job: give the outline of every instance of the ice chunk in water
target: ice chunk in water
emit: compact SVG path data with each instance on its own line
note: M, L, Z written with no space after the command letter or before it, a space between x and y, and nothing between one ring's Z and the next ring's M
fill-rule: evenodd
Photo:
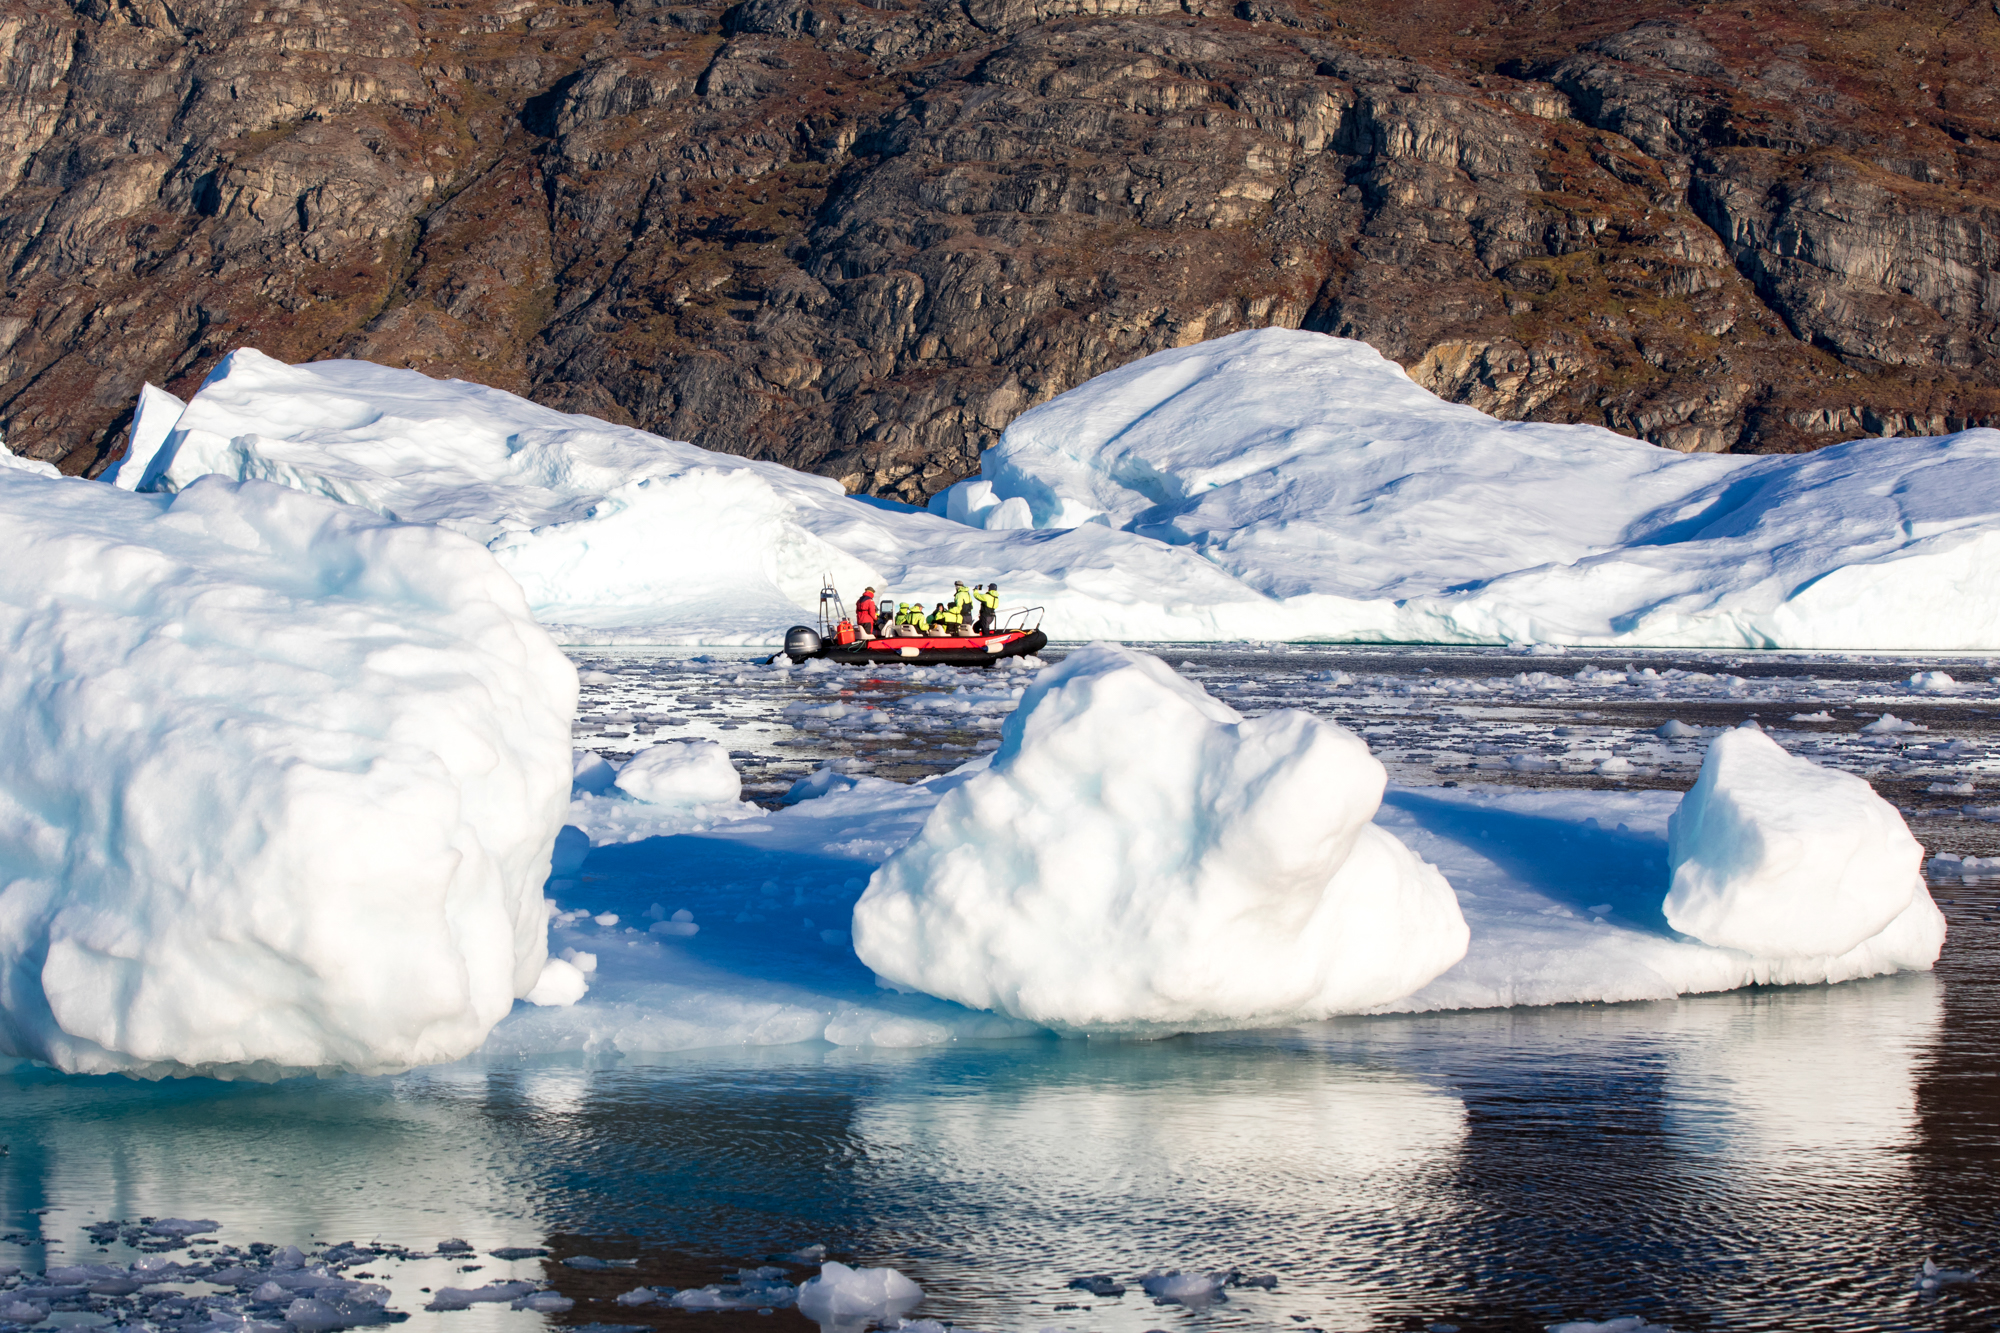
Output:
M1664 739L1683 739L1698 736L1700 730L1673 718L1655 729L1655 735Z
M863 962L894 984L1070 1031L1162 1031L1271 1024L1363 1010L1410 994L1464 956L1469 932L1445 878L1372 820L1385 788L1385 771L1354 733L1294 709L1247 720L1150 655L1097 644L1040 673L1006 723L995 758L942 797L917 837L878 869L853 912L854 947Z
M1067 1284L1068 1289L1085 1291L1094 1296L1106 1298L1122 1297L1127 1288L1110 1277L1101 1275L1074 1279Z
M1919 732L1929 730L1926 726L1898 718L1892 713L1884 712L1879 717L1860 728L1863 733L1875 735Z
M1913 1282L1914 1288L1923 1295L1934 1295L1944 1287L1975 1281L1978 1275L1976 1271L1943 1268L1927 1257L1923 1262Z
M1722 733L1711 743L1698 779L1669 821L1669 857L1673 883L1663 905L1670 926L1707 943L1775 958L1841 955L1881 932L1921 898L1934 915L1920 875L1923 852L1897 811L1875 793L1865 780L1792 756L1760 730L1734 729Z
M572 784L575 789L591 793L601 793L613 786L619 771L602 756L594 752L579 750L574 752Z
M536 1284L524 1281L492 1282L474 1290L446 1287L437 1290L425 1308L430 1311L460 1310L482 1303L510 1303L537 1290Z
M538 1291L518 1298L511 1303L511 1308L531 1311L539 1313L565 1313L576 1305L573 1299L553 1291Z
M1597 1322L1585 1320L1564 1322L1548 1326L1549 1333L1676 1333L1671 1327L1654 1324L1638 1316L1622 1316L1607 1321Z
M1228 1273L1184 1273L1178 1270L1162 1272L1156 1270L1139 1278L1141 1288L1159 1304L1179 1304L1198 1309L1227 1299L1225 1284Z
M857 1269L831 1261L822 1266L821 1274L800 1285L797 1296L799 1312L819 1323L823 1333L855 1333L872 1323L883 1323L899 1318L923 1300L922 1288L896 1270L887 1268Z

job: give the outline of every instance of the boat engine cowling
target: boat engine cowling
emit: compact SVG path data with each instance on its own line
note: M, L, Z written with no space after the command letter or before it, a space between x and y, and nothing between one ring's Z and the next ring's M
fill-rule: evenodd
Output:
M822 651L822 639L814 629L804 626L794 626L787 631L784 640L784 653L796 663L815 657Z

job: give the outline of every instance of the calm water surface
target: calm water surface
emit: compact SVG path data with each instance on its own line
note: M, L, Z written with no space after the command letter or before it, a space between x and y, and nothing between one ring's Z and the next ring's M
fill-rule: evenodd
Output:
M2000 1246L2000 971L1993 964L2000 881L1936 882L1953 926L1938 972L1834 987L1751 991L1670 1002L1344 1020L1296 1029L1139 1043L1025 1040L903 1053L812 1046L702 1053L618 1063L470 1064L393 1078L308 1080L268 1086L64 1078L23 1066L0 1074L0 1260L28 1265L132 1256L115 1242L101 1253L84 1229L107 1218L214 1217L228 1243L391 1242L427 1252L454 1235L483 1253L381 1265L415 1324L464 1330L540 1327L543 1317L496 1307L426 1315L420 1288L544 1274L579 1303L555 1323L807 1329L800 1315L630 1313L608 1299L640 1280L693 1286L816 1242L848 1261L895 1264L929 1293L917 1314L977 1329L1521 1329L1629 1314L1687 1329L1990 1329L2000 1323L2000 1277L1922 1296L1913 1283L1923 1260L1984 1272ZM1098 1274L1125 1281L1154 1268L1227 1269L1278 1280L1202 1310L1088 1296L1066 1284ZM613 1275L483 1255L502 1244L639 1261ZM1944 829L1970 854L1992 854L1975 796L1912 823ZM789 738L837 748L838 737L786 733L762 713L684 682L675 688L763 727L766 751ZM1877 780L1921 795L1950 760L1885 754ZM1947 717L1934 706L1929 740L1984 734L1984 709ZM1472 740L1459 758L1425 751L1440 780L1482 780ZM1961 745L1961 776L1982 776L1985 751ZM1522 702L1490 705L1511 728ZM1547 780L1586 781L1556 761ZM1624 723L1638 742L1651 713Z

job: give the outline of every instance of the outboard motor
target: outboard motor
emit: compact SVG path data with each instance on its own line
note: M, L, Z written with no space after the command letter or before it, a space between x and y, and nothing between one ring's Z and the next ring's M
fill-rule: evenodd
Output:
M823 646L821 636L814 629L804 626L794 626L787 631L784 641L784 653L795 663L801 663L820 654Z

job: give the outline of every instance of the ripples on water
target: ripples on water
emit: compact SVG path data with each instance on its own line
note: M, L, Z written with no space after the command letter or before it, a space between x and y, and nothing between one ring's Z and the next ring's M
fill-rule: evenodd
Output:
M378 1239L427 1248L446 1236L642 1260L617 1276L545 1269L579 1304L558 1322L802 1329L799 1315L632 1314L607 1300L639 1279L688 1285L817 1241L840 1257L902 1267L931 1294L918 1314L984 1329L1314 1328L1333 1329L1531 1329L1564 1319L1636 1314L1679 1328L1991 1329L2000 1308L1983 1280L1923 1299L1912 1288L1921 1261L1984 1269L2000 1222L2000 995L1993 966L1995 887L1939 884L1954 934L1938 973L1821 988L1750 991L1669 1002L1343 1020L1285 1031L1134 1043L1019 1041L908 1052L807 1047L691 1054L602 1068L583 1063L450 1067L391 1079L303 1081L268 1087L62 1078L19 1067L0 1086L0 1228L40 1229L67 1261L101 1258L81 1229L105 1217L215 1216L231 1242ZM1276 1291L1241 1289L1204 1312L1066 1289L1077 1276L1131 1277L1158 1266L1275 1274ZM413 1262L390 1274L402 1310L421 1309L420 1287L544 1272L542 1264ZM465 1330L539 1325L537 1315L487 1307L415 1320ZM840 737L789 731L765 708L761 744L807 739L807 764L838 750ZM1984 711L1962 700L1956 717L1933 716L1934 733L1982 734ZM1949 807L1928 821L1978 843L1990 823ZM42 1246L0 1245L0 1259L40 1266Z

